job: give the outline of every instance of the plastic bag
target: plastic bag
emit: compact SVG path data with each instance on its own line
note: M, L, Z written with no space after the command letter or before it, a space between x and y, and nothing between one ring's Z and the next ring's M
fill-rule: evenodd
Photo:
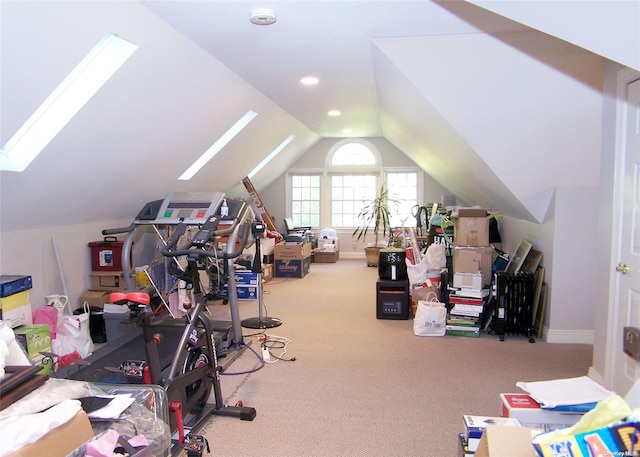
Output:
M53 341L56 337L56 330L59 312L55 307L49 306L42 306L35 309L32 315L34 324L48 324L50 331L50 336Z
M425 258L427 265L428 269L440 270L442 268L446 267L446 249L444 245L438 244L431 244L427 249Z
M56 328L56 338L52 343L53 352L61 356L72 353L74 350L84 359L94 352L94 346L90 334L90 311L88 303L84 302L83 313L70 316L66 315L58 317Z
M436 294L430 294L429 300L422 300L418 301L416 312L413 324L413 328L415 336L444 336L446 331L446 323L447 313L445 305L437 300Z

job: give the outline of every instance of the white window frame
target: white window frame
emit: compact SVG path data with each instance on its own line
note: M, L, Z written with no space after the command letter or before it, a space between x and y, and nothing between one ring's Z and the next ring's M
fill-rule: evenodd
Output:
M286 202L285 217L291 217L292 200L291 179L292 175L321 175L320 200L320 226L313 229L331 228L331 191L331 176L337 174L376 174L378 187L382 182L387 183L386 176L387 172L402 172L406 173L415 172L417 177L416 201L420 202L424 194L424 172L418 167L386 167L382 165L381 156L374 144L362 139L345 139L336 142L326 154L324 168L291 168L286 175L285 192ZM353 142L361 143L369 147L376 157L376 165L344 166L331 166L331 158L337 149L347 143ZM336 231L350 234L355 227L336 228ZM415 226L415 218L409 216L406 221L406 226Z

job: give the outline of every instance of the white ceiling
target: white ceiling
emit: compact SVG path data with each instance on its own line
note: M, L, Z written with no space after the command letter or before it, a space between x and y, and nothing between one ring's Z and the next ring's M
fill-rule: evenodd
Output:
M536 223L545 220L556 186L597 185L603 57L615 54L621 43L590 51L543 33L545 24L535 23L538 31L465 1L216 1L0 1L0 73L1 79L0 144L6 141L93 45L107 32L115 32L141 46L137 52L24 173L0 172L0 231L131 217L145 202L163 197L169 191L236 190L241 179L287 136L294 134L297 138L252 181L259 190L269 185L322 137L344 137L343 128L350 128L355 137L385 137L466 204L481 204ZM190 182L179 182L176 177L248 109L260 115ZM271 7L278 21L271 26L255 26L248 20L253 9ZM319 86L303 88L297 81L308 73L320 77ZM601 21L615 28L615 18L630 13L613 8ZM597 30L582 28L583 36L608 36L607 26ZM325 113L332 108L342 111L341 117L331 118ZM575 167L576 160L590 166Z

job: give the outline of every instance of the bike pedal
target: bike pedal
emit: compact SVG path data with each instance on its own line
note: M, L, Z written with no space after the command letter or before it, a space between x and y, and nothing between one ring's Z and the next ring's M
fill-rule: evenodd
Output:
M202 457L205 447L208 453L211 453L208 441L204 436L200 435L192 434L188 434L186 437L186 443L184 448L187 452L187 457Z
M128 360L122 363L122 371L127 379L127 383L134 384L143 384L143 375L146 365L145 361L132 360Z

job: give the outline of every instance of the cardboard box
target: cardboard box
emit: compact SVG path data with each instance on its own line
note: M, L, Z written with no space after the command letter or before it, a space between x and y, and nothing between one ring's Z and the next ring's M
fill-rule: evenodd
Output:
M313 261L316 263L336 263L339 258L339 251L315 250L313 256Z
M274 265L275 277L284 278L301 278L307 275L310 272L311 256L296 260L287 259L283 260L276 259Z
M29 289L6 297L0 298L0 320L4 320L11 329L21 325L32 324L32 315L30 293Z
M126 286L123 273L122 271L115 272L105 271L107 272L93 271L90 274L92 281L91 289L99 291L122 291L126 290Z
M0 297L7 297L23 291L28 290L32 288L32 277L23 275L0 275Z
M308 243L280 243L274 246L274 260L301 260L310 257L312 253L312 244L307 242Z
M485 209L471 208L459 208L458 211L458 217L486 217L487 215L487 210Z
M572 426L580 420L585 413L579 412L573 412L559 411L541 408L540 404L527 394L523 393L504 393L500 395L500 416L505 417L514 418L520 421L523 426L535 428L545 431L553 430Z
M16 452L10 457L31 457L54 456L66 456L94 436L91 424L85 412L81 410L70 421L51 430L43 437L34 443L27 445Z
M473 273L469 273L455 272L453 280L453 287L455 288L474 289L479 290L483 288L484 283L483 274L482 272Z
M258 278L257 273L247 270L235 271L236 290L237 298L240 300L256 300L258 297ZM220 297L228 297L228 286L226 283L220 292Z
M297 278L303 278L310 270L312 247L311 243L307 242L305 243L280 243L275 246L274 251L274 277Z
M42 357L41 352L52 352L50 329L47 324L30 324L20 326L14 329L14 333L17 340L25 350L31 361L40 361Z
M274 276L274 267L273 263L268 263L270 264L264 264L262 265L263 273L263 281L264 283L268 282L272 280Z
M454 246L453 253L453 269L454 273L476 273L481 272L483 276L483 286L490 285L492 276L492 247L472 247Z
M241 270L235 272L235 278L237 286L258 286L257 273L248 270Z
M88 303L89 307L103 309L105 304L110 302L110 291L94 290L86 290L80 297L80 304L82 305L86 302Z
M467 444L470 451L475 452L478 447L482 436L487 426L491 424L498 425L505 427L521 427L520 422L516 419L505 417L482 416L468 415L464 415L463 418L467 440Z
M454 220L454 246L471 246L476 247L489 246L489 217L459 217Z
M258 295L257 286L252 286L236 285L236 292L238 300L258 300ZM228 297L228 286L229 285L225 284L220 292L220 297Z
M498 425L488 425L485 430L475 453L475 457L538 457L532 442L533 437L541 432L540 430L526 427L505 427Z

